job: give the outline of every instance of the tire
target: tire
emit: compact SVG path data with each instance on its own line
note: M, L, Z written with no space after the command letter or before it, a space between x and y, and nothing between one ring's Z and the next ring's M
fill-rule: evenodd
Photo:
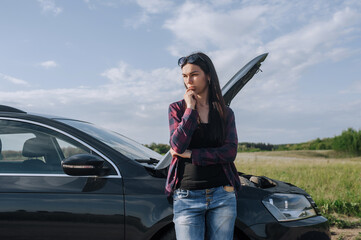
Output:
M172 227L163 234L162 235L159 239L160 240L176 240L175 230L174 227Z
M171 228L164 233L159 239L160 240L176 240L175 230L173 226L172 228ZM247 237L244 237L244 238L240 236L235 232L233 238L233 240L238 240L245 239L249 240L248 239Z

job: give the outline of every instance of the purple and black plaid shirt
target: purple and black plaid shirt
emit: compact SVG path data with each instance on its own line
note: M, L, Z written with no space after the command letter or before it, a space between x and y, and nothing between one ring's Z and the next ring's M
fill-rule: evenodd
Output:
M193 164L201 166L205 166L215 164L221 164L230 184L234 187L236 191L240 189L241 185L234 162L237 152L238 141L235 123L235 119L233 111L227 107L226 126L226 135L224 143L221 147L192 149L191 159ZM173 103L169 107L169 117L170 139L170 145L173 150L179 153L183 153L189 146L193 133L197 127L197 121L198 115L197 111L190 108L186 108L186 102L183 100ZM178 176L177 174L179 157L175 155L172 159L169 169L168 174L165 191L170 197L178 183Z

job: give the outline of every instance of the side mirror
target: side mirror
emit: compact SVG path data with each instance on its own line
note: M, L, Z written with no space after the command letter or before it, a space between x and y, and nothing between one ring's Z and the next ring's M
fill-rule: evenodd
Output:
M69 175L74 176L88 176L90 175L103 176L107 175L110 169L109 168L105 168L103 167L104 163L103 159L95 155L87 154L77 154L72 156L71 156L63 160L61 164L64 172Z

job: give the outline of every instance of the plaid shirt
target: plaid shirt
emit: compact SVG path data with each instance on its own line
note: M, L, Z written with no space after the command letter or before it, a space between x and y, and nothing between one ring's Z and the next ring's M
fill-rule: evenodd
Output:
M227 107L226 128L226 135L224 143L221 147L192 149L191 159L193 164L200 166L205 166L215 164L221 164L230 184L238 191L241 185L234 162L237 152L238 141L237 136L234 113L231 109ZM179 153L183 153L189 146L193 133L197 127L198 112L190 108L186 108L185 101L183 100L173 103L169 107L170 146L173 150ZM173 156L169 169L165 190L169 197L173 193L178 182L178 162L179 160L178 156Z

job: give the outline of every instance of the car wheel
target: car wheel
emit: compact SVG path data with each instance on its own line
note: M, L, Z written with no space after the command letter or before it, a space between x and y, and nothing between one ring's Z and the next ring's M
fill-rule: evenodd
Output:
M160 240L176 240L175 230L173 226L172 228L171 228L164 233L159 239Z
M236 229L235 228L234 233L233 240L250 240L244 233Z
M234 233L233 240L241 240L241 238L240 238L235 234Z
M173 228L171 228L163 234L159 239L160 240L176 240L175 229ZM235 233L233 237L233 240L237 240L246 239L248 240L248 238L244 238Z

